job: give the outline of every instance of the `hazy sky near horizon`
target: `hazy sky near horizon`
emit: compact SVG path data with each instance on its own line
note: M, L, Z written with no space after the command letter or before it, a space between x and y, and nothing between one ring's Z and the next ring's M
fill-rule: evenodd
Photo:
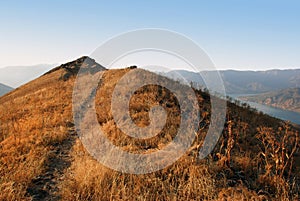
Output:
M205 1L154 0L150 1L115 1L52 0L18 1L12 0L0 2L0 56L0 67L8 66L61 63L75 59L83 55L89 55L106 40L116 35L132 30L147 28L158 28L167 29L181 33L193 40L206 51L219 69L256 70L296 68L300 68L300 1L294 0L253 0L249 1L239 0L229 0L219 1L215 0Z

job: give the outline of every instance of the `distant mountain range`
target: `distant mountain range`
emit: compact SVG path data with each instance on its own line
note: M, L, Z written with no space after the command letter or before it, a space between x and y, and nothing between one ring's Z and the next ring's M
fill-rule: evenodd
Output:
M263 93L267 92L280 90L288 88L295 88L300 87L300 69L293 69L289 70L279 70L257 71L247 71L225 70L219 72L224 82L226 93L231 94L254 94ZM182 70L176 70L163 74L176 80L184 80L188 82L193 82L203 86L205 84L199 73ZM204 71L201 73L210 75L211 71Z
M56 64L38 64L40 65L26 66L12 66L0 68L0 83L3 83L12 87L16 88L40 76L54 67L58 65Z
M1 83L0 84L0 96L1 96L13 90L13 88L8 86Z
M265 93L253 96L250 96L238 97L242 100L254 102L262 104L280 108L293 111L300 112L300 88L288 88L290 89L286 89L274 92Z
M300 87L300 69L295 69L291 70L279 70L257 71L245 71L227 70L219 71L222 78L224 82L225 89L227 94L256 94L268 92L272 91L276 91L288 88L293 88ZM40 76L54 67L58 64L39 64L41 65L27 66L15 66L0 68L0 83L16 88ZM176 70L165 73L160 73L176 80L184 80L187 82L193 82L199 85L205 86L205 84L199 73L183 70ZM207 74L213 73L210 71L204 71L200 73Z

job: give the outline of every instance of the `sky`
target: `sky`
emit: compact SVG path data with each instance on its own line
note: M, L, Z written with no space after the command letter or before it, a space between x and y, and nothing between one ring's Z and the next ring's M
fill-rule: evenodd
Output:
M62 63L75 59L83 55L89 55L106 40L116 35L133 30L147 28L161 28L181 33L196 42L210 57L218 69L255 70L300 68L300 1L284 0L222 0L191 1L167 0L138 1L130 0L126 1L116 0L109 1L53 0L19 1L12 0L0 2L0 67L11 66Z

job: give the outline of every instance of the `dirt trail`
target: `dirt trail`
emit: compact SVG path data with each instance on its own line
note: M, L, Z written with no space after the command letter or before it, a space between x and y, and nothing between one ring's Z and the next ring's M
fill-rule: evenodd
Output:
M58 185L64 178L64 172L71 164L72 159L70 153L72 147L77 137L74 127L70 127L68 137L61 142L53 145L52 153L48 159L48 163L46 164L45 171L40 175L33 179L31 185L27 188L27 192L29 196L31 196L33 201L40 200L49 201L53 201L60 200Z

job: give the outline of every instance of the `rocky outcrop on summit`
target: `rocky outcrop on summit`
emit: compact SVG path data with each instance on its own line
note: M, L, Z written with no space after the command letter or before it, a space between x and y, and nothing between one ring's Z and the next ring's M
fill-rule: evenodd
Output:
M44 74L44 75L49 74L58 70L62 69L66 72L63 74L62 73L61 79L65 81L69 79L72 76L76 75L79 71L82 72L88 72L92 74L93 74L100 71L107 70L106 68L97 63L96 62L95 60L88 57L88 56L84 56L74 61L69 62L61 65L51 70Z

